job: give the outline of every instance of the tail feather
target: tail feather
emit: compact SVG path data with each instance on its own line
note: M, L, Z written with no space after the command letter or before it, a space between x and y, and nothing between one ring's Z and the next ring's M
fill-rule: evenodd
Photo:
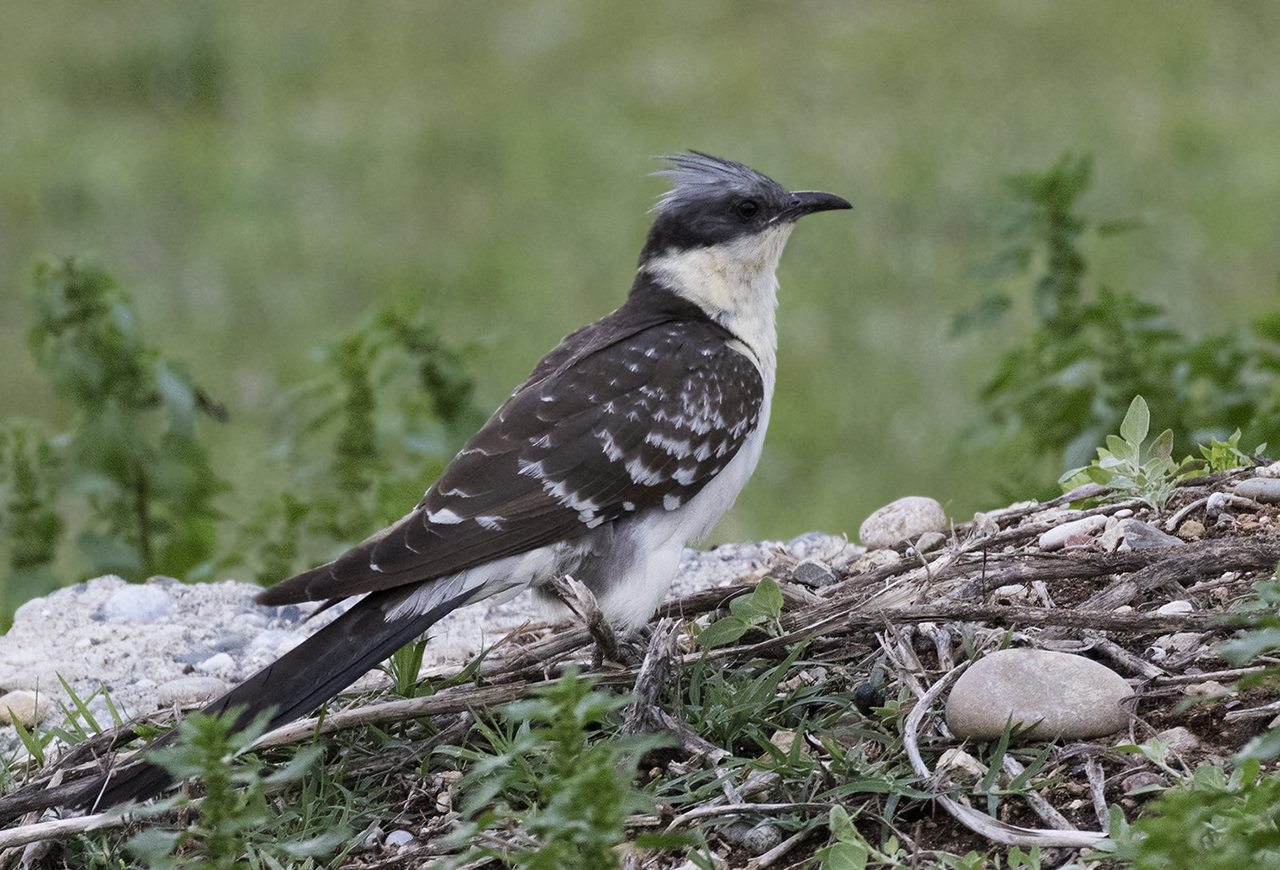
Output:
M232 730L241 730L264 710L273 709L269 724L270 729L300 717L351 685L355 680L453 610L468 603L481 590L471 589L440 603L427 612L389 621L386 615L408 596L404 588L372 593L307 640L205 708L204 714L220 715L239 707ZM124 767L88 784L71 806L97 811L132 800L141 801L156 795L173 782L167 771L145 760ZM153 742L150 749L171 743L178 733L175 728Z

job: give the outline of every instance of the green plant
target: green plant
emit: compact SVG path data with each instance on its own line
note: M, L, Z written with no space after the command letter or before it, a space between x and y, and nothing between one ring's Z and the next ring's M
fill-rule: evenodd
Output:
M1113 808L1111 836L1089 858L1127 861L1136 870L1232 870L1243 867L1280 867L1280 773L1262 775L1258 760L1250 759L1237 766L1228 776L1220 766L1205 764L1197 768L1182 787L1168 789L1153 805L1151 814L1127 826L1117 808Z
M285 835L280 814L266 799L266 788L297 782L317 763L324 749L316 745L298 750L288 763L263 776L264 764L243 753L265 730L270 715L264 712L244 731L230 732L229 718L191 714L179 727L179 738L171 745L152 751L149 757L179 779L198 777L206 794L198 803L181 794L148 808L147 815L154 816L179 806L193 809L196 818L179 831L151 828L131 837L125 848L152 868L182 867L230 870L254 866L244 857L254 841L268 850L295 858L333 853L350 835L350 829L327 820L327 828L303 839Z
M715 621L698 631L697 638L700 645L707 650L737 642L750 628L761 627L774 636L780 634L779 620L784 601L778 586L772 578L766 576L759 581L750 595L743 595L729 601L729 614Z
M289 394L288 426L279 451L290 490L257 503L249 512L250 518L231 531L234 542L217 563L205 570L246 567L258 582L270 583L329 558L374 531L398 520L423 492L482 419L472 399L473 383L465 372L466 353L449 349L421 315L411 318L385 309L324 349L321 373Z
M1087 243L1134 227L1132 220L1092 223L1079 213L1078 202L1089 186L1090 159L1066 155L1046 172L1017 174L1006 180L1013 198L1001 225L1005 246L982 273L983 279L998 287L1013 277L1034 273L1025 319L1031 324L1020 343L1001 357L997 371L981 391L986 421L970 433L970 443L999 451L1006 484L1001 487L1006 495L1049 494L1048 482L1069 468L1085 465L1095 445L1116 428L1132 396L1143 395L1159 415L1157 427L1170 429L1169 453L1185 453L1237 428L1256 440L1272 440L1280 430L1280 405L1275 381L1280 372L1280 312L1255 317L1249 329L1235 328L1222 335L1196 339L1169 325L1164 308L1102 284L1094 290L1087 284ZM961 334L1001 324L1016 307L1013 294L1000 288L954 318L953 333Z
M195 435L199 417L222 421L226 414L182 367L145 342L131 300L99 266L70 261L40 264L35 273L37 319L29 334L29 349L59 395L77 409L71 429L53 436L33 424L10 421L0 438L0 493L5 515L0 520L9 532L9 572L22 597L58 586L54 569L64 532L74 527L78 548L91 574L121 573L139 580L156 573L180 577L213 553L214 525L221 516L212 501L226 487L209 466L207 452ZM4 601L3 620L17 602ZM78 517L73 527L64 517Z
M496 751L491 754L458 753L475 763L463 782L466 793L464 813L475 818L452 838L457 843L474 842L478 833L510 825L519 828L509 850L502 850L502 858L512 866L546 870L569 868L596 870L619 866L615 846L624 840L623 823L630 814L653 810L652 799L633 784L635 765L642 753L669 743L659 736L613 736L591 741L591 732L608 724L629 699L591 690L594 681L580 678L572 669L555 683L539 691L536 698L511 704L502 713L514 730L506 733L488 727L485 732ZM636 841L647 845L675 845L688 840L645 836ZM493 847L483 847L482 854L499 855Z
M1097 448L1098 458L1090 465L1068 471L1058 480L1065 493L1089 481L1102 485L1109 491L1104 500L1140 499L1158 509L1163 508L1172 494L1178 481L1192 469L1174 462L1171 458L1173 443L1173 430L1166 429L1144 450L1150 422L1149 408L1141 395L1134 397L1120 426L1120 435L1107 435L1105 448Z

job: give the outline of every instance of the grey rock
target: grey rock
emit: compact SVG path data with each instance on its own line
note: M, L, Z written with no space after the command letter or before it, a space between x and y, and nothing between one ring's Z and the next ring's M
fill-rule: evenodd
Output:
M113 592L103 604L99 613L102 619L109 623L131 622L144 624L153 623L169 613L173 600L169 593L155 585L127 585Z
M980 658L956 681L946 707L947 725L957 737L985 740L999 736L1011 716L1014 723L1029 727L1029 735L1039 738L1087 739L1109 734L1127 727L1129 716L1127 701L1134 692L1117 673L1091 660L1071 654L1032 649L1006 649Z
M940 532L926 532L917 539L914 546L917 552L922 553L926 553L931 552L944 546L947 541L946 535Z
M1261 502L1270 503L1280 503L1280 478L1266 477L1255 477L1242 481L1235 486L1234 493L1238 496Z
M1123 544L1134 550L1182 545L1184 540L1168 534L1149 524L1132 518L1121 520L1119 524L1122 534Z
M932 498L917 496L909 496L899 499L877 510L860 525L859 536L865 546L872 549L886 548L906 539L915 539L928 532L943 532L947 525L945 512L940 504Z
M1186 753L1197 749L1201 744L1200 738L1183 726L1177 726L1157 733L1156 738L1170 750L1176 753Z
M1150 771L1140 771L1124 778L1121 784L1122 789L1126 795L1132 795L1161 790L1168 786L1163 775Z
M823 562L812 559L808 559L799 563L793 570L791 579L795 582L814 588L820 588L835 583L838 579L832 569Z

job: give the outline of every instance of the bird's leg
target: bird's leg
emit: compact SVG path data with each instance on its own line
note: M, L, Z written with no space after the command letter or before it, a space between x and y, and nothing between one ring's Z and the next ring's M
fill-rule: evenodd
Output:
M596 643L596 651L593 661L593 668L598 668L606 661L624 663L625 653L613 628L600 610L594 594L582 583L569 575L554 578L549 585L556 596L582 621Z

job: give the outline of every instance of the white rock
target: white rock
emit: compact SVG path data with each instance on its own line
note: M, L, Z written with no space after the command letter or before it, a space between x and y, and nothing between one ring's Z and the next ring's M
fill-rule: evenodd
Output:
M236 667L234 659L227 652L219 652L199 663L196 667L203 672L211 674L229 674L233 673Z
M1184 615L1193 612L1194 608L1193 604L1189 601L1183 600L1176 600L1167 603L1157 608L1156 613L1160 615Z
M127 585L113 593L103 604L100 613L103 620L109 623L131 622L142 623L152 623L169 613L173 598L164 590L154 585Z
M409 831L402 829L397 829L387 834L384 843L390 847L398 847L406 845L414 840L414 835Z
M0 696L0 724L11 725L15 719L29 728L45 717L49 708L49 699L47 694L39 694L25 690L16 690Z
M1266 466L1262 467L1257 470L1257 476L1267 478L1280 478L1280 461Z
M1010 716L1015 724L1029 727L1029 735L1040 738L1087 739L1112 733L1127 727L1130 713L1126 701L1134 695L1132 689L1117 673L1094 661L1071 654L1031 649L1008 649L984 656L963 673L952 690L946 707L947 725L958 737L985 740L999 736Z
M860 525L859 536L864 545L872 549L885 548L907 539L913 539L927 532L943 532L947 527L946 515L941 505L931 497L909 496L897 500L877 510Z
M1042 550L1051 551L1061 549L1071 543L1083 543L1094 533L1102 530L1106 525L1106 517L1099 515L1095 515L1064 523L1045 532L1039 538L1038 545Z
M183 707L199 705L213 700L227 691L228 687L223 681L213 677L191 675L162 683L156 690L159 705L166 706L176 704Z

